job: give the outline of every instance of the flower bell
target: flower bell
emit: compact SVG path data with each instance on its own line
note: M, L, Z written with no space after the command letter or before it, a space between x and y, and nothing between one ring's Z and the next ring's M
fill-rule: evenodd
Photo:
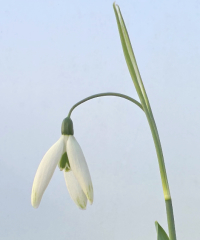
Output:
M87 204L87 199L92 205L93 199L93 188L91 179L88 167L84 156L80 146L73 135L73 121L68 117L63 120L61 131L62 134L58 141L50 148L44 156L37 170L34 180L32 189L31 202L33 207L36 208L39 206L43 194L49 183L57 165L64 172L64 176L67 187L70 195L79 208L85 209Z

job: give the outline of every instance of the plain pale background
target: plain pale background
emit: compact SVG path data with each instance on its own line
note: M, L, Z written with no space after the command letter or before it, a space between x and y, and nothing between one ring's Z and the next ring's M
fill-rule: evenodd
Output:
M138 99L124 59L111 0L98 1L62 0L43 1L8 0L0 2L0 170L0 239L9 240L47 240L114 239L118 240L125 239L157 239L154 224L156 220L167 230L165 207L156 155L150 131L144 113L137 107L126 100L110 97L93 100L77 108L72 114L74 124L75 136L82 148L87 160L93 182L95 198L92 206L88 205L86 212L79 210L70 198L65 185L63 174L57 168L38 209L33 209L30 202L32 184L36 170L44 154L60 136L60 127L71 106L83 98L96 93L110 91L123 93ZM147 91L159 132L162 144L173 202L178 239L184 240L188 239L199 240L200 212L200 49L200 4L199 0L179 1L118 0L127 27L145 87Z

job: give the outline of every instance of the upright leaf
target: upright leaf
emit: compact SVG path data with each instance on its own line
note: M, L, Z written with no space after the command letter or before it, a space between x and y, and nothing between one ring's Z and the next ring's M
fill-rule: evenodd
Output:
M119 6L114 3L113 6L115 13L116 18L121 41L124 54L128 68L134 84L139 97L144 109L147 108L148 111L151 112L151 110L146 92L141 78L139 70L137 64L134 54L129 37L123 18L120 10Z
M125 24L120 10L119 6L114 3L113 6L117 22L119 32L123 50L127 65L134 84L142 105L145 113L147 117L152 133L155 145L158 158L159 162L160 169L162 182L165 199L169 199L170 198L170 194L168 182L166 172L162 150L159 136L155 121L153 115L147 95L143 84L137 64L131 44Z
M157 240L169 240L169 238L164 230L159 224L158 222L155 222L155 224L157 232Z

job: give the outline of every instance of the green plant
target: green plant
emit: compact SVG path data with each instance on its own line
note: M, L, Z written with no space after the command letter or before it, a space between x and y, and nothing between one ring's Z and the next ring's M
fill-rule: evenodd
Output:
M47 152L43 158L38 168L33 184L31 200L33 207L38 207L40 203L43 194L50 181L56 167L58 165L61 171L63 170L67 187L71 197L80 209L85 209L87 204L87 199L91 204L93 201L93 190L92 183L86 161L79 145L73 135L74 134L73 127L73 123L70 117L72 112L76 107L85 102L94 98L106 96L112 96L124 98L136 104L145 114L150 127L157 154L161 178L166 208L169 233L169 237L161 226L156 222L155 222L157 233L157 240L176 240L176 236L173 212L172 202L168 183L163 154L158 132L151 108L142 80L139 71L128 34L119 6L114 3L113 5L118 27L123 50L127 65L135 87L140 100L139 102L130 97L123 94L110 92L106 93L101 93L87 97L77 103L71 108L67 117L63 121L61 131L62 136L60 138Z

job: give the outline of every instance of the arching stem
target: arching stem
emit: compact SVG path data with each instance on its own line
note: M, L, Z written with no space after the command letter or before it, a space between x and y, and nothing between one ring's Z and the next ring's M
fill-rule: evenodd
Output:
M73 110L78 106L85 102L95 98L107 96L113 96L123 98L132 102L135 104L145 112L151 131L153 138L157 154L160 171L163 188L164 195L166 206L167 216L169 231L169 236L170 240L176 240L175 226L174 221L173 211L171 197L168 182L167 177L162 150L160 141L156 125L151 111L151 115L144 104L144 108L141 103L140 103L134 99L126 95L118 93L108 92L106 93L101 93L93 95L90 96L78 102L74 105L73 105L68 114L68 117L70 117ZM150 104L149 107L150 109Z
M132 98L126 95L118 93L108 92L106 93L101 93L90 96L78 102L74 105L73 105L68 114L68 117L70 117L72 112L76 107L85 102L92 99L105 96L113 96L123 98L128 100L132 102L142 109L143 111L143 108L141 104L139 102Z

